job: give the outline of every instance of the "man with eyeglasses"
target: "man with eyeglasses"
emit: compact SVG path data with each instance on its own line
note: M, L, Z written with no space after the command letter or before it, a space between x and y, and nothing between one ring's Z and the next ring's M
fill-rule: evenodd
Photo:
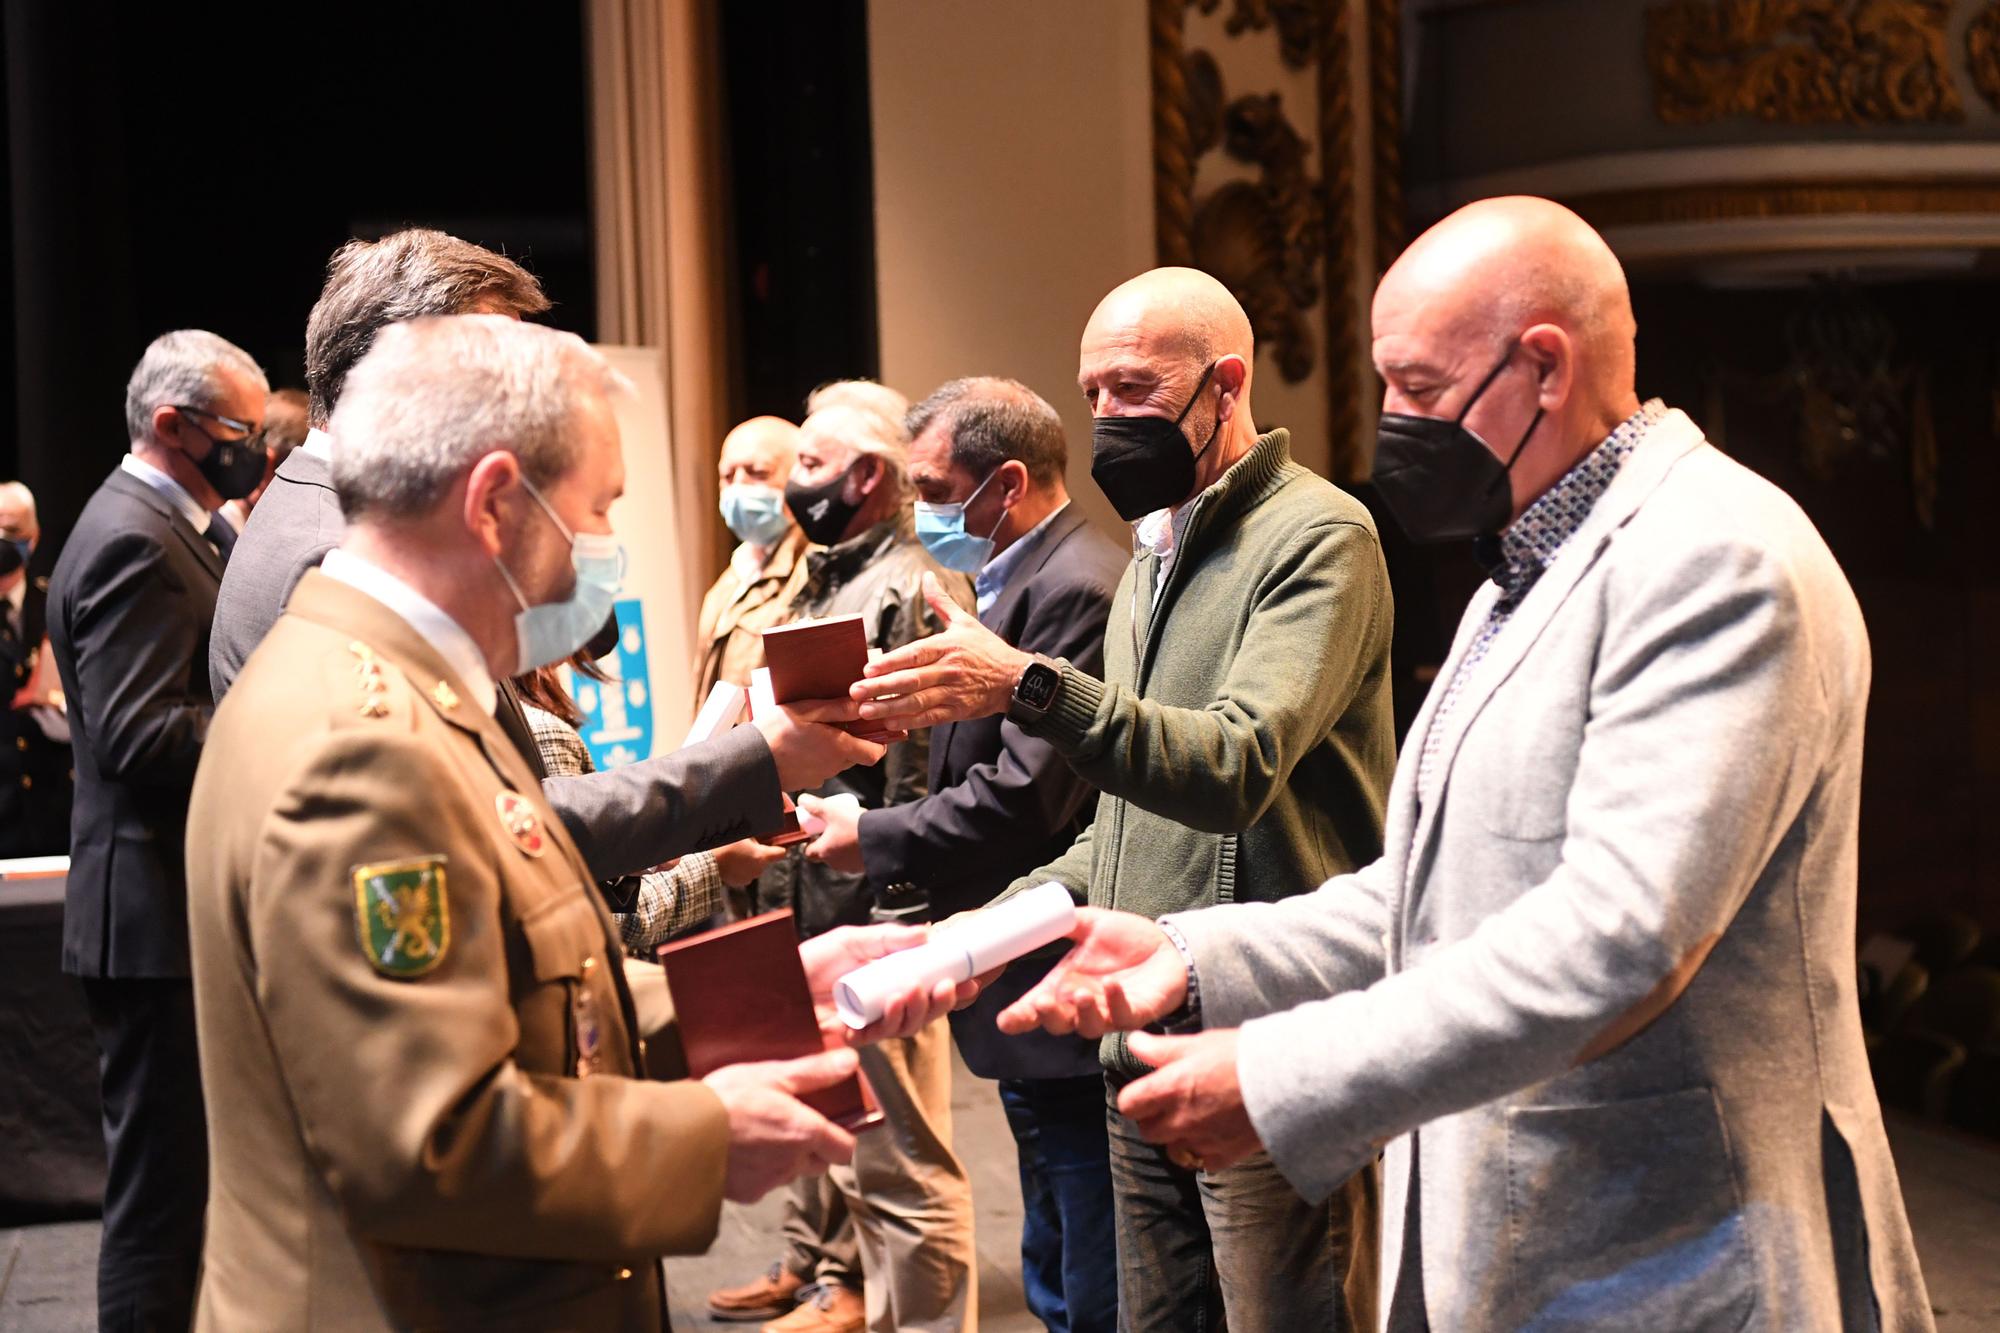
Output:
M264 468L261 421L269 385L247 353L211 332L181 329L153 340L130 377L125 397L130 450L86 505L51 575L47 629L67 702L76 774L62 967L81 979L99 1048L108 1168L98 1275L98 1317L105 1328L185 1328L191 1320L207 1185L206 1131L196 1052L183 849L192 782L213 711L207 668L208 639L224 558L212 532L213 510L256 487Z

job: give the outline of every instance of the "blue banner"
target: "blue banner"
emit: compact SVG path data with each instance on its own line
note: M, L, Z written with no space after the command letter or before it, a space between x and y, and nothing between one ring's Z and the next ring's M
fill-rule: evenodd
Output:
M615 611L620 633L616 652L599 661L612 678L602 683L575 674L572 695L586 715L580 729L596 768L607 771L653 755L654 718L642 602L635 597L616 601Z

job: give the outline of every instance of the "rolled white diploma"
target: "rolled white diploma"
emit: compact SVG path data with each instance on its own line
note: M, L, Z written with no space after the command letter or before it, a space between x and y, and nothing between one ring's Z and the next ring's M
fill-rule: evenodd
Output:
M874 960L843 977L834 987L835 1009L846 1026L859 1030L880 1019L887 1001L920 985L927 989L944 980L958 985L1065 936L1074 927L1077 909L1068 889L1054 881L1022 893L1002 904L979 912L964 921L934 935L925 944Z

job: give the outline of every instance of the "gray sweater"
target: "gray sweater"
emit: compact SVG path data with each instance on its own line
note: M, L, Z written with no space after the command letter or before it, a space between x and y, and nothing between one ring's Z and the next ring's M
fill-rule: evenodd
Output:
M1118 586L1108 623L1103 681L1066 665L1056 705L1029 733L1047 739L1101 793L1093 822L1062 857L1009 886L1008 894L1054 878L1088 903L1152 916L1233 901L1272 901L1305 892L1377 858L1382 848L1383 811L1396 757L1388 664L1394 610L1374 522L1359 502L1290 459L1288 432L1272 430L1192 504L1165 582L1154 597L1159 558L1149 552L1133 562ZM1107 1065L1131 1068L1119 1036L1103 1052Z

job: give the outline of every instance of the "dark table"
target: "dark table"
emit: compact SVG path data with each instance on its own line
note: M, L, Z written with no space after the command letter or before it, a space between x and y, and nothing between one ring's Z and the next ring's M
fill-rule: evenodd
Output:
M95 1215L100 1211L105 1171L98 1091L97 1053L80 984L60 971L61 929L65 879L60 874L35 878L0 878L0 1226Z

